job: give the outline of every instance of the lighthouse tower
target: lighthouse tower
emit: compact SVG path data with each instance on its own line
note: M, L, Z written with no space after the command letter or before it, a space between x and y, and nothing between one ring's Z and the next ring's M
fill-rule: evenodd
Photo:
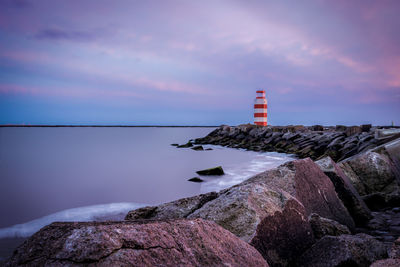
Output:
M259 90L257 91L256 92L256 97L254 107L254 124L257 125L263 126L267 126L267 102L265 94L265 90Z

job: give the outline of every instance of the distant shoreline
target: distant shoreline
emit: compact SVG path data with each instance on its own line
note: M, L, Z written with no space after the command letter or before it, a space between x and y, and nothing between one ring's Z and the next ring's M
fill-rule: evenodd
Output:
M170 128L215 128L220 126L181 126L173 125L169 126L149 125L0 125L0 127L145 127Z

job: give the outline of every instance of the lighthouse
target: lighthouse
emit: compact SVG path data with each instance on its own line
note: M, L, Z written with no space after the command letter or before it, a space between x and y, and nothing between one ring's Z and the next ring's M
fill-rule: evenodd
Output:
M265 90L257 90L256 93L256 97L254 105L254 124L257 125L263 126L267 126L267 102L265 94Z

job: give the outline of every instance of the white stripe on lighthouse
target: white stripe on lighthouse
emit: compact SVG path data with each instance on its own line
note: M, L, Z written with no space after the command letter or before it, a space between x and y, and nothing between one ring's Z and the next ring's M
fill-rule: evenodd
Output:
M254 113L267 113L267 109L260 109L256 108L255 110L254 108Z
M267 118L265 117L257 117L253 119L255 120L253 121L258 122L267 122Z

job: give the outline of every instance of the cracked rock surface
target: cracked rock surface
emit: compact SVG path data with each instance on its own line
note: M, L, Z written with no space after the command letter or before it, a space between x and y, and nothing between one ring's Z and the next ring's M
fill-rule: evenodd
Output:
M309 222L307 217L312 213L317 213L321 216L338 222L345 225L351 229L354 228L354 221L338 197L331 181L311 159L303 159L286 163L274 169L263 172L239 184L212 195L203 195L179 200L153 207L147 207L129 212L126 219L130 219L200 218L213 221L255 247L272 266L289 266L308 248L315 242Z
M152 221L144 222L104 222L54 223L43 228L15 251L11 259L7 262L5 266L269 266L258 251L226 230L212 222L197 219L193 220Z

